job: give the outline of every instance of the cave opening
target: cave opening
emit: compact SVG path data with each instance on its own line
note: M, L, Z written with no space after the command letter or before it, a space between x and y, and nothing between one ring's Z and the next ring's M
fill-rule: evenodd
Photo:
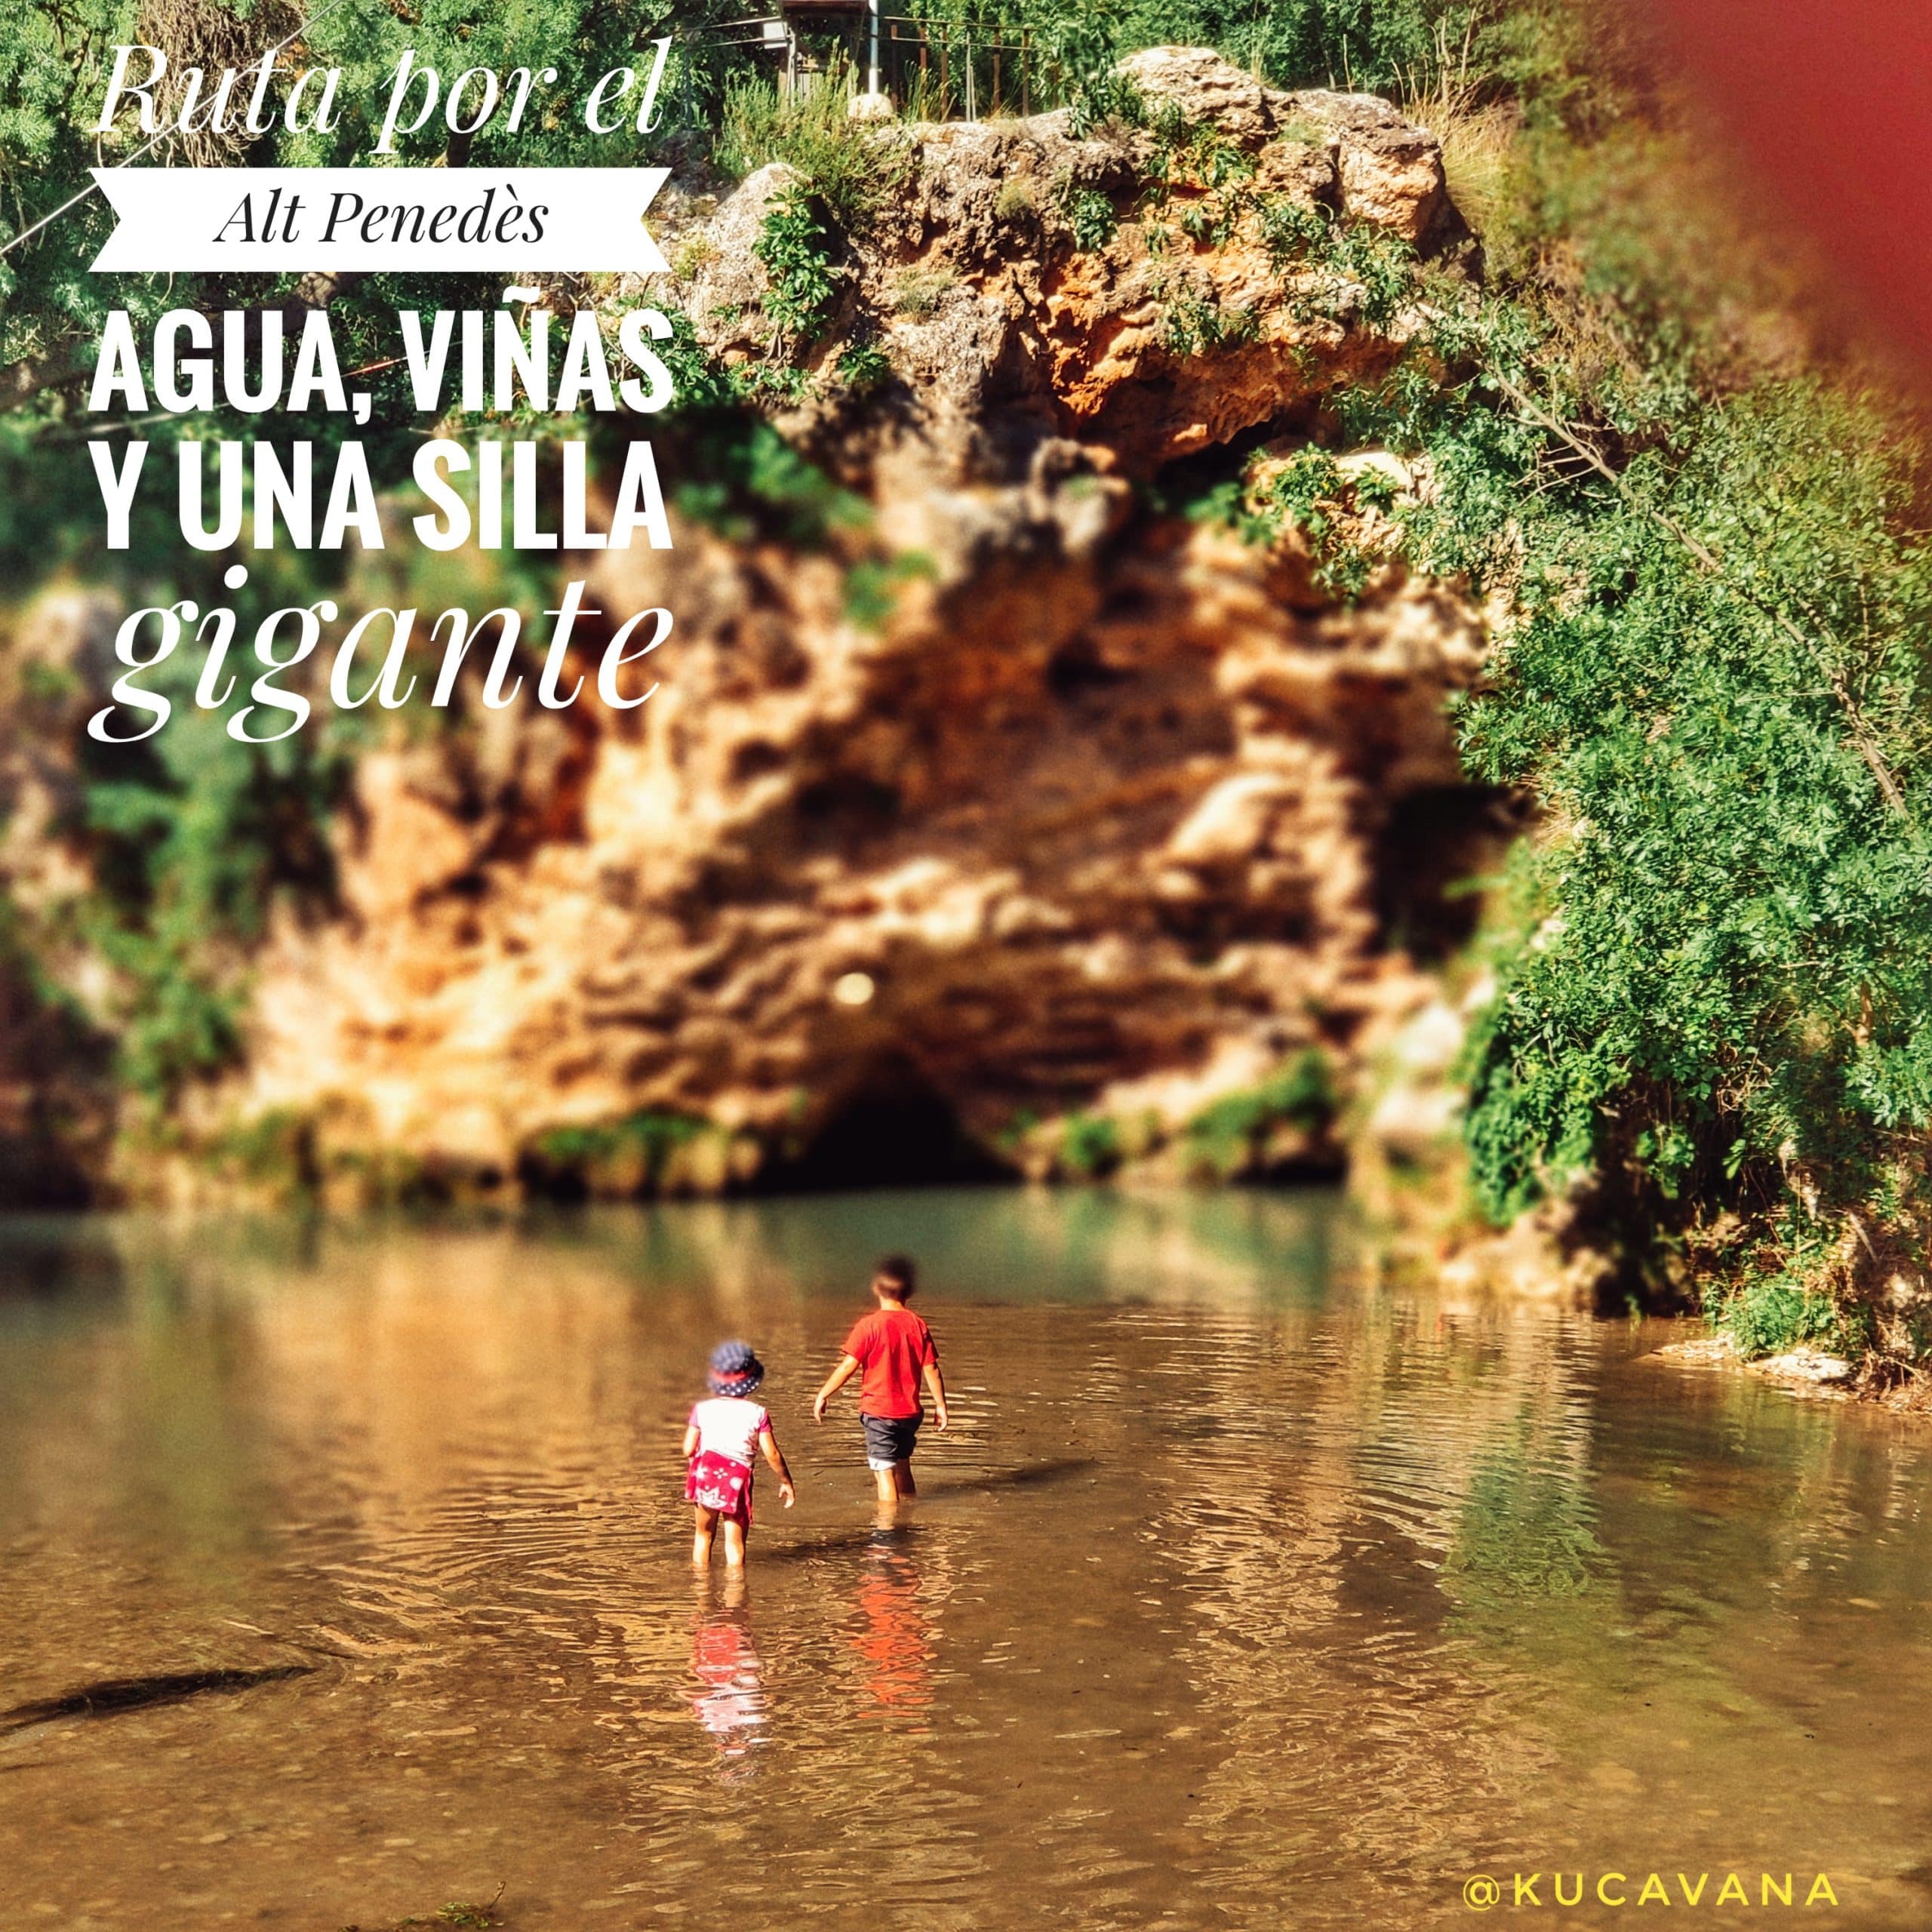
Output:
M875 1062L835 1100L794 1155L770 1171L771 1183L779 1189L817 1191L1000 1181L1013 1178L1011 1169L965 1131L952 1104L908 1058L896 1056Z
M1525 826L1528 808L1521 795L1503 788L1456 784L1423 788L1402 798L1392 808L1377 841L1375 878L1376 909L1384 944L1404 948L1420 964L1440 964L1470 942L1480 920L1482 901L1478 881L1498 869L1509 847Z

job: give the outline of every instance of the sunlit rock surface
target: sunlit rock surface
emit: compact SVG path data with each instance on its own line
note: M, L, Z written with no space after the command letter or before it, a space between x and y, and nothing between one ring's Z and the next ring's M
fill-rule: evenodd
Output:
M1389 367L1418 324L1400 309L1369 319L1361 291L1271 251L1251 200L1220 222L1198 187L1178 180L1158 214L1138 199L1155 137L1144 127L1074 137L1064 112L1019 122L880 129L902 159L903 188L849 260L810 398L774 408L776 425L863 503L863 531L807 544L678 521L676 548L583 564L606 621L660 603L676 614L653 699L637 711L472 708L459 730L383 743L363 755L334 831L339 912L277 923L251 968L245 1064L183 1115L190 1146L260 1128L274 1168L348 1192L398 1185L620 1194L1014 1172L1266 1177L1337 1171L1339 1114L1364 1054L1434 995L1423 963L1456 937L1441 888L1474 870L1497 832L1460 778L1444 701L1480 673L1483 625L1454 589L1411 579L1388 545L1354 601L1338 599L1293 530L1266 543L1164 507L1144 486L1241 437L1280 462L1305 443L1334 388ZM1158 48L1130 63L1143 97L1244 155L1258 189L1437 252L1461 240L1433 138L1374 99L1269 90L1211 54ZM714 355L739 361L774 352L755 242L783 171L766 169L718 209L678 296ZM891 359L885 389L857 398L825 364L861 318ZM1079 193L1106 197L1119 218L1104 240L1076 247L1063 211ZM1372 451L1395 491L1426 488L1414 470ZM121 1174L149 1189L162 1166Z

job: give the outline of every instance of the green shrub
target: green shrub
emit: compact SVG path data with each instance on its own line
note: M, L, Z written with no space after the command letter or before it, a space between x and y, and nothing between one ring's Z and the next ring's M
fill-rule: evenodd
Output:
M1306 1049L1278 1075L1256 1088L1228 1094L1210 1104L1187 1123L1184 1136L1196 1171L1227 1180L1251 1171L1265 1158L1267 1142L1283 1127L1306 1133L1321 1133L1333 1123L1338 1103L1327 1058L1318 1048Z
M824 548L839 535L862 531L871 524L872 512L865 500L845 488L787 442L769 423L744 411L715 411L701 444L706 481L684 482L676 491L675 500L681 513L704 522L733 542L748 542L761 533L806 549Z
M1301 531L1309 546L1315 585L1326 594L1346 603L1361 595L1382 558L1379 552L1358 541L1350 534L1349 513L1367 503L1387 509L1392 502L1394 485L1385 473L1371 468L1346 475L1329 452L1312 445L1298 452L1269 477L1257 505L1262 525L1271 531L1288 524Z
M1849 1339L1839 1312L1830 1298L1779 1281L1753 1282L1721 1302L1717 1314L1718 1325L1747 1358L1779 1355L1813 1343L1835 1352L1847 1352Z
M615 1120L553 1129L537 1136L527 1151L526 1164L538 1177L552 1183L567 1179L598 1192L632 1195L654 1192L661 1187L673 1158L710 1130L706 1122L690 1115L646 1109Z
M996 219L1003 223L1011 224L1022 222L1038 211L1032 189L1026 180L1012 178L1003 183L995 200L994 213Z
M908 268L899 273L891 286L891 299L894 312L918 320L935 312L946 293L955 285L957 278L952 269L942 263L921 263Z
M1083 189L1069 192L1063 207L1076 248L1085 252L1104 247L1117 231L1118 219L1112 201L1098 190Z
M839 380L856 394L862 396L875 392L891 378L892 367L888 355L877 343L868 340L852 342L839 354L835 365Z
M1399 238L1359 223L1342 223L1334 228L1324 263L1335 274L1360 290L1361 317L1374 327L1385 328L1415 294L1416 259L1414 248Z
M1088 1180L1103 1178L1118 1168L1122 1158L1121 1137L1117 1123L1106 1115L1075 1115L1068 1118L1064 1125L1058 1163L1065 1172Z
M1483 0L1271 0L1265 5L1236 8L1223 0L1125 0L1113 29L1122 48L1164 44L1214 47L1276 86L1297 88L1328 86L1386 92L1426 82L1445 60L1505 12Z
M738 75L728 82L714 157L723 169L742 177L775 161L791 168L841 232L857 236L866 232L905 175L906 161L889 135L850 118L842 70L835 70L814 88L783 96L774 82L758 75Z
M1260 232L1272 263L1278 272L1314 253L1325 250L1330 242L1333 219L1328 211L1318 205L1300 203L1283 195L1265 197L1258 205Z
M1147 44L1121 38L1118 16L1106 10L1059 7L1032 23L1041 49L1066 102L1072 137L1083 140L1108 123L1136 126L1145 118L1145 106L1136 87L1115 70L1122 47Z
M1258 332L1259 319L1251 309L1223 307L1212 293L1192 281L1165 284L1155 291L1162 306L1160 340L1171 354L1185 358L1252 340Z
M770 285L763 303L767 315L783 334L809 344L822 334L829 318L838 285L828 253L829 231L809 193L795 184L774 193L767 205L752 251L766 271Z
M312 1189L319 1175L315 1123L309 1116L293 1108L272 1109L231 1126L203 1149L209 1166L285 1196Z

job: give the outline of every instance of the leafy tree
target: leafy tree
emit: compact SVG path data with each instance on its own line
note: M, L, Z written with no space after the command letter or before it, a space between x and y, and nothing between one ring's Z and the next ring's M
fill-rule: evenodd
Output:
M1700 1292L1755 1350L1827 1334L1841 1346L1920 1352L1932 1111L1932 786L1926 693L1932 610L1918 448L1883 397L1817 377L1713 380L1702 344L1665 309L1550 294L1531 283L1476 299L1435 288L1438 323L1423 351L1379 392L1343 399L1348 434L1385 439L1425 459L1430 485L1406 518L1414 560L1470 586L1502 619L1489 685L1462 708L1462 742L1473 776L1528 790L1542 807L1542 829L1512 860L1494 955L1497 985L1471 1045L1467 1139L1478 1199L1500 1223L1556 1195L1571 1195L1636 1293Z

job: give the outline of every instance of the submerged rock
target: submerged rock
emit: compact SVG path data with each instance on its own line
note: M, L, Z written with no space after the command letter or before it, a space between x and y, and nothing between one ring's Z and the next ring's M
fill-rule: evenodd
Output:
M1858 1374L1854 1364L1843 1358L1806 1346L1771 1356L1746 1357L1727 1335L1720 1333L1666 1344L1651 1352L1651 1358L1692 1367L1739 1369L1785 1386L1796 1393L1835 1398L1848 1395Z

